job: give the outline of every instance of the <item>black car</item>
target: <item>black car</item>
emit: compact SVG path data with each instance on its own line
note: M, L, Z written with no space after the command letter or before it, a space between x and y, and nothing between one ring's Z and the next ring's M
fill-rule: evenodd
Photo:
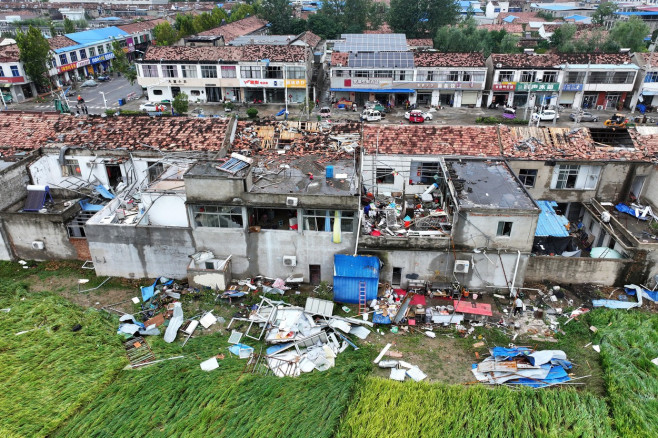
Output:
M573 113L569 116L572 121L575 121L577 117L579 117L579 121L582 122L598 122L599 118L595 115L589 112L583 112L579 114L577 113Z

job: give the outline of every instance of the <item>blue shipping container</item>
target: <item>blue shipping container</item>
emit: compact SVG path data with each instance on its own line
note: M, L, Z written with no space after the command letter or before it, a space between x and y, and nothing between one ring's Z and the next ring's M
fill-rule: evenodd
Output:
M380 262L377 257L369 256L357 256L336 254L334 257L334 301L345 303L358 303L359 297L359 286L362 281L366 286L366 300L369 302L377 297L378 290Z

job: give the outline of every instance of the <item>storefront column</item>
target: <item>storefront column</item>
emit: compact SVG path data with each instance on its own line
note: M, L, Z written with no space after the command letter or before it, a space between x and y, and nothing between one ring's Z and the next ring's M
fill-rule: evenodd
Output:
M583 93L582 91L580 92L576 92L574 96L573 105L572 103L572 108L576 109L581 108L582 104Z
M476 103L476 108L480 108L482 105L483 92L478 92L478 95Z
M493 90L490 90L488 94L487 99L486 106L488 107L493 103L493 99L494 95Z
M455 91L453 99L454 99L453 103L453 107L461 107L462 97L462 95L463 91Z
M266 96L266 92L265 88L262 88L263 99L263 103L265 103L266 105L267 101Z

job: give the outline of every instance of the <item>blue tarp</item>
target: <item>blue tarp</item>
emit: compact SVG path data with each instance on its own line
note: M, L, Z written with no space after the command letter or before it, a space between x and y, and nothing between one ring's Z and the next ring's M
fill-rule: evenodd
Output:
M101 41L116 38L124 38L130 36L130 34L114 26L110 26L106 27L67 34L65 36L79 44L87 44L101 42Z
M622 203L618 203L615 207L618 211L628 214L640 220L644 220L645 221L649 219L651 217L648 215L644 217L644 218L640 216L641 212L636 213L636 211L632 208Z
M379 277L380 262L377 257L365 256L357 256L337 254L334 257L334 301L345 303L358 303L359 299L359 286L362 281L366 286L366 300L369 302L373 299L377 298Z
M87 200L80 200L79 203L83 211L89 211L96 212L101 210L104 206L105 205L98 205L89 203Z
M503 360L511 358L520 356L524 356L531 353L532 350L529 348L521 347L515 348L495 347L490 350L491 355L495 357L498 360Z
M154 296L155 292L155 288L159 281L162 277L158 277L154 282L153 284L149 286L141 287L140 288L142 295L142 299L145 303L147 301ZM168 285L169 285L173 284L174 280L169 280L163 284Z
M391 320L389 316L385 316L384 317L382 313L374 313L373 316L373 321L371 321L375 324L391 324Z
M507 384L515 384L537 388L544 387L553 384L567 381L571 380L566 371L562 367L558 366L552 366L550 364L542 365L542 368L551 368L546 378L540 380L534 379L522 378L508 381Z
M114 195L107 190L102 184L98 184L100 185L95 186L95 190L104 198L109 200L114 199Z
M519 18L519 17L512 15L510 15L506 17L501 21L503 21L507 23L512 23L514 20Z
M622 301L605 299L600 299L598 300L592 300L593 307L604 307L614 309L628 309L633 308L638 306L637 302Z
M276 116L280 116L284 114L286 110L285 109L285 108L281 109L276 115Z

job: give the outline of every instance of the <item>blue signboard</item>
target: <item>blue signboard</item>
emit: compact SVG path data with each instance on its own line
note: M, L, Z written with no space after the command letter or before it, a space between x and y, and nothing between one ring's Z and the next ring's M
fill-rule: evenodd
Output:
M90 58L90 62L91 64L95 64L101 62L110 60L114 58L114 53L110 52L106 53Z
M582 91L583 89L583 84L571 83L564 84L563 91Z

